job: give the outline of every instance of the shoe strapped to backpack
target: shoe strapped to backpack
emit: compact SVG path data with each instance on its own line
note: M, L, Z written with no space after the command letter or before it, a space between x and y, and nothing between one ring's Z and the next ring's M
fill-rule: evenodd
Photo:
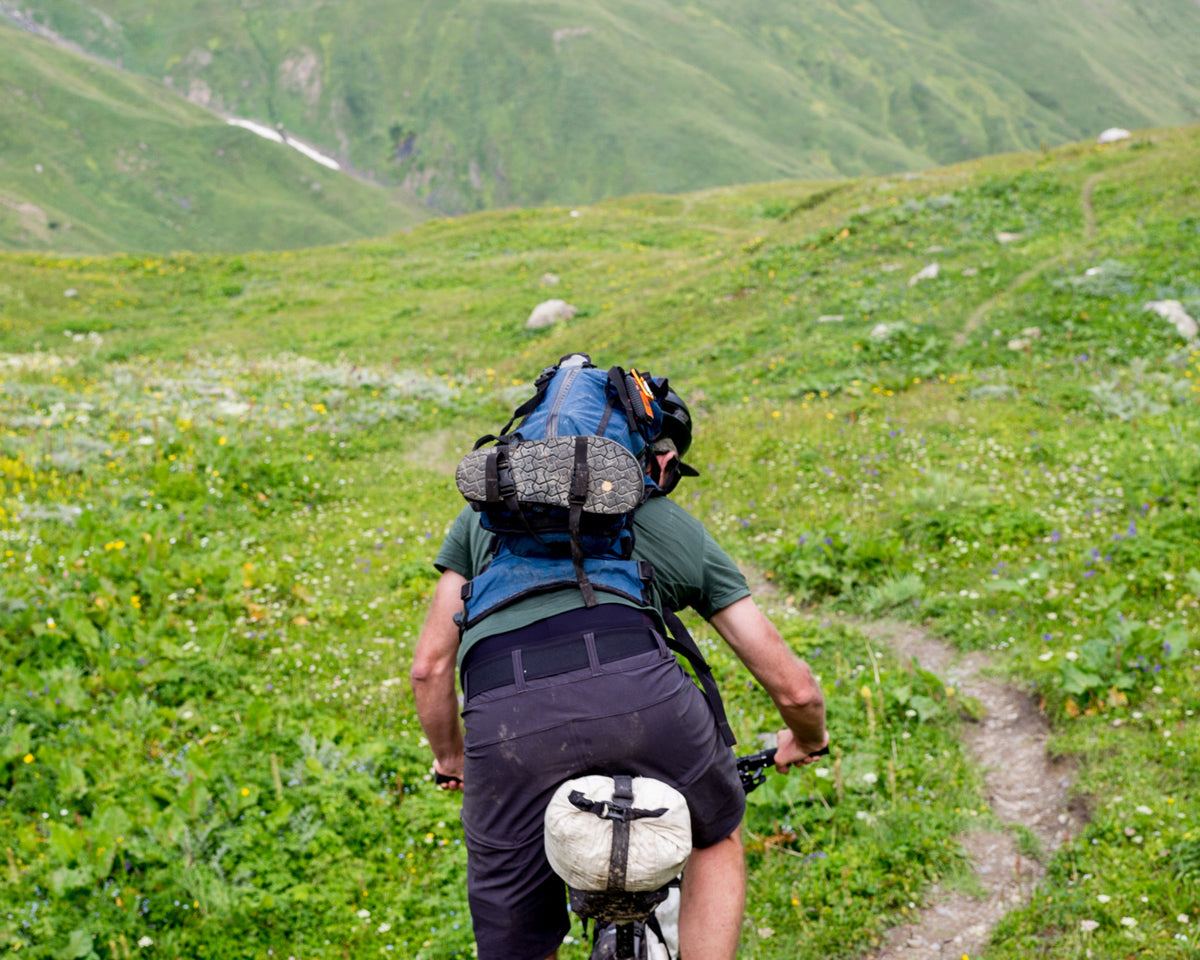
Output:
M666 392L666 385L615 366L607 371L596 368L586 354L572 354L543 371L535 383L535 394L517 409L499 434L481 437L456 469L456 487L479 514L482 526L493 533L493 558L484 572L464 587L464 628L520 598L574 584L580 589L585 607L597 605L596 590L609 591L645 604L650 569L629 559L633 547L632 514L655 487L644 471L644 452L660 431L663 416L656 400Z

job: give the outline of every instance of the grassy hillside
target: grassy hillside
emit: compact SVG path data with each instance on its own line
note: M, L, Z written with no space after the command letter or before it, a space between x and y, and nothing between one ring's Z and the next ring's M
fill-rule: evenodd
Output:
M0 255L0 572L0 845L10 848L0 900L0 941L29 957L122 957L143 946L171 956L470 957L458 800L435 790L404 679L434 577L430 561L458 502L451 469L474 437L498 426L544 364L573 349L669 375L696 412L695 479L676 495L737 558L758 572L785 638L815 666L829 697L835 761L764 787L747 817L752 888L742 956L777 959L856 956L909 913L935 879L964 883L958 832L995 823L958 741L972 709L942 679L898 662L833 613L914 620L966 650L987 648L1010 678L1034 691L1055 729L1054 750L1077 757L1088 826L1057 853L1032 905L1009 916L985 958L1193 957L1200 902L1196 621L1200 605L1198 349L1143 305L1172 298L1200 316L1200 129L1152 132L1112 148L1076 147L965 164L923 175L635 196L583 208L496 212L428 224L389 239L282 254L81 259ZM701 627L743 745L773 728L768 701ZM553 294L581 308L568 325L526 332L528 310Z
M682 191L723 184L793 177L848 176L927 167L987 154L1093 137L1105 128L1193 122L1200 117L1200 71L1191 50L1200 30L1200 8L1191 0L1155 0L1153 4L1031 3L1022 0L969 4L948 0L910 0L904 3L770 2L631 0L532 2L381 0L255 6L212 0L172 3L169 12L124 0L36 0L26 5L41 23L132 70L167 80L183 93L243 116L282 123L384 180L409 185L434 207L451 212L506 205L569 204L643 191Z
M64 252L272 249L333 242L397 230L422 218L418 205L387 191L329 171L289 149L227 125L219 117L188 102L158 84L69 53L0 21L0 249L53 249Z

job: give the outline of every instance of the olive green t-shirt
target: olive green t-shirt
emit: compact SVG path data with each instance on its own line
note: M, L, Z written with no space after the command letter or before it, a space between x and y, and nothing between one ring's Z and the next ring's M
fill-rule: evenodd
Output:
M730 557L718 545L701 522L666 497L654 497L639 507L634 516L635 545L632 557L650 562L655 570L652 588L654 608L679 610L689 606L706 619L718 611L750 594L745 578ZM581 593L574 587L525 598L497 611L465 632L458 653L459 664L473 645L486 637L505 633L581 606ZM478 514L466 506L455 520L434 562L439 571L451 570L471 580L487 563L493 535L481 527ZM638 606L632 602L610 593L597 593L599 602Z

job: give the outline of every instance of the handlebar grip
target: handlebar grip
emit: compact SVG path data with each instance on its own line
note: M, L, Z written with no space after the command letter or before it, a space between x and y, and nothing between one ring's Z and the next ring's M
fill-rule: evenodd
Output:
M454 783L462 784L461 778L440 773L441 772L434 771L434 781L435 785Z
M761 757L769 766L774 764L777 751L775 747L765 751L755 756ZM807 755L808 758L813 758L830 754L830 748L827 743L824 747Z

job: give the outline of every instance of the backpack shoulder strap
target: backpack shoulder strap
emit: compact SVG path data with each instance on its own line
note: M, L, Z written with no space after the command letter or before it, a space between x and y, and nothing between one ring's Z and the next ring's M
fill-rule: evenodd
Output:
M710 667L692 636L676 613L664 607L662 611L663 619L669 631L667 642L668 647L686 658L700 681L703 691L712 711L723 742L729 747L733 747L737 742L729 724L720 693Z

